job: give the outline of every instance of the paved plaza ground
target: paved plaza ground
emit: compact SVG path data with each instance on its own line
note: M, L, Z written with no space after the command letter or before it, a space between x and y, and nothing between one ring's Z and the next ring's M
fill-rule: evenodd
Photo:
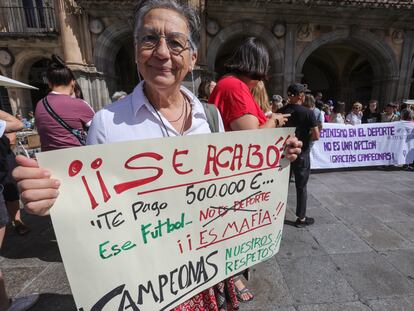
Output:
M273 258L254 267L249 285L256 295L254 302L241 305L241 311L253 310L262 311L414 311L414 173L400 170L388 171L376 168L372 169L313 173L309 183L308 215L316 219L315 225L305 229L299 229L289 225L285 225L280 252ZM49 218L28 216L27 221L33 231L25 237L16 236L11 230L7 235L0 259L0 266L5 276L9 292L16 296L37 292L41 293L40 302L31 310L42 311L76 310ZM294 221L295 189L291 182L288 200L287 221Z

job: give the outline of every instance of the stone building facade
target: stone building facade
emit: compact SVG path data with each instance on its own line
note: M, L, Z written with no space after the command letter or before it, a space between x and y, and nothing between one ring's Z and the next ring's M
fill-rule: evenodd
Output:
M391 101L414 97L414 2L410 0L204 0L188 0L199 12L202 22L201 44L199 48L198 69L187 82L191 89L191 79L199 80L203 75L215 73L218 78L222 73L224 61L244 38L252 35L264 40L271 57L271 69L267 86L269 94L283 94L291 82L306 82L313 91L323 91L325 99L343 100L349 105L356 100L365 102L372 98L378 99L382 107ZM119 90L130 92L138 80L135 64L132 31L134 7L141 1L135 0L2 0L0 7L0 74L40 87L39 91L12 89L0 89L2 104L6 108L25 113L33 109L35 102L48 91L42 76L48 59L54 53L62 56L74 72L85 94L86 100L97 109L110 102L110 94Z

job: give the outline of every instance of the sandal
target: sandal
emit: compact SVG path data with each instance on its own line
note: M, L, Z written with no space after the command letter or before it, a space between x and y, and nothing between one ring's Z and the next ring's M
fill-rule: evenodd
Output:
M26 225L20 221L13 221L12 223L17 234L22 236L28 234L30 232L30 228Z
M240 290L238 289L236 285L234 285L235 290L238 301L243 303L252 301L254 298L254 296L252 292L243 284L245 286ZM241 281L241 276L239 275L233 277L235 282L239 280ZM251 297L248 299L244 299L242 296L245 294L249 294Z

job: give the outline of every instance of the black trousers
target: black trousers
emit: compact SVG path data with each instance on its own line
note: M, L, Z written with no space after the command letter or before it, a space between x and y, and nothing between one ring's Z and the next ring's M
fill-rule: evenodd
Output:
M302 152L298 157L291 165L295 179L296 192L297 196L296 216L302 220L306 215L307 201L307 184L309 179L310 173L310 150Z

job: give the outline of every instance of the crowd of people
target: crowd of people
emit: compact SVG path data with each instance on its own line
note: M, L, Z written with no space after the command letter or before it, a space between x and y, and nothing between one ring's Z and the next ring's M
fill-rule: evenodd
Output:
M403 120L409 121L413 120L413 109L410 104L404 103L393 102L386 105L383 111L380 111L378 107L378 101L374 99L370 100L366 106L357 101L352 104L350 111L346 112L346 103L342 101L333 102L331 99L325 102L322 99L322 92L317 92L314 97L312 94L307 94L304 105L314 110L316 114L321 115L320 118L321 122L357 125L367 123L392 122ZM312 104L307 104L307 101Z
M114 103L95 113L83 99L82 92L72 72L60 58L54 56L47 72L47 78L51 92L36 104L34 123L40 136L42 150L51 150L81 146L87 144L101 144L124 141L230 131L285 127L296 127L296 137L288 139L285 156L292 162L292 171L295 177L297 199L295 227L301 228L311 225L316 221L306 215L307 197L307 185L310 173L310 152L313 141L318 140L320 131L325 122L355 124L413 119L413 111L407 107L388 105L383 113L377 112L377 101L370 101L365 110L359 102L353 103L351 112L345 114L345 102L324 101L321 92L312 95L305 85L297 83L288 86L286 99L276 94L269 99L264 82L267 78L269 67L269 54L263 42L253 37L247 38L225 63L226 73L217 83L211 79L202 81L198 90L198 96L181 85L185 76L194 69L197 58L197 49L200 39L200 19L191 7L172 0L148 0L143 3L137 12L134 38L137 69L143 79L128 96L125 92L114 93ZM59 194L60 181L52 178L49 170L39 167L34 159L16 156L18 167L7 169L18 183L21 199L27 211L37 215L48 215ZM175 311L194 311L199 310L216 311L237 310L240 302L247 302L255 298L241 276L249 273L242 273L229 278L198 294L176 307ZM0 274L0 311L8 310L10 301L6 294L1 292L2 280ZM0 237L7 220L0 222ZM17 120L21 129L24 123ZM14 310L27 310L28 305L24 308ZM11 129L4 125L6 132Z

